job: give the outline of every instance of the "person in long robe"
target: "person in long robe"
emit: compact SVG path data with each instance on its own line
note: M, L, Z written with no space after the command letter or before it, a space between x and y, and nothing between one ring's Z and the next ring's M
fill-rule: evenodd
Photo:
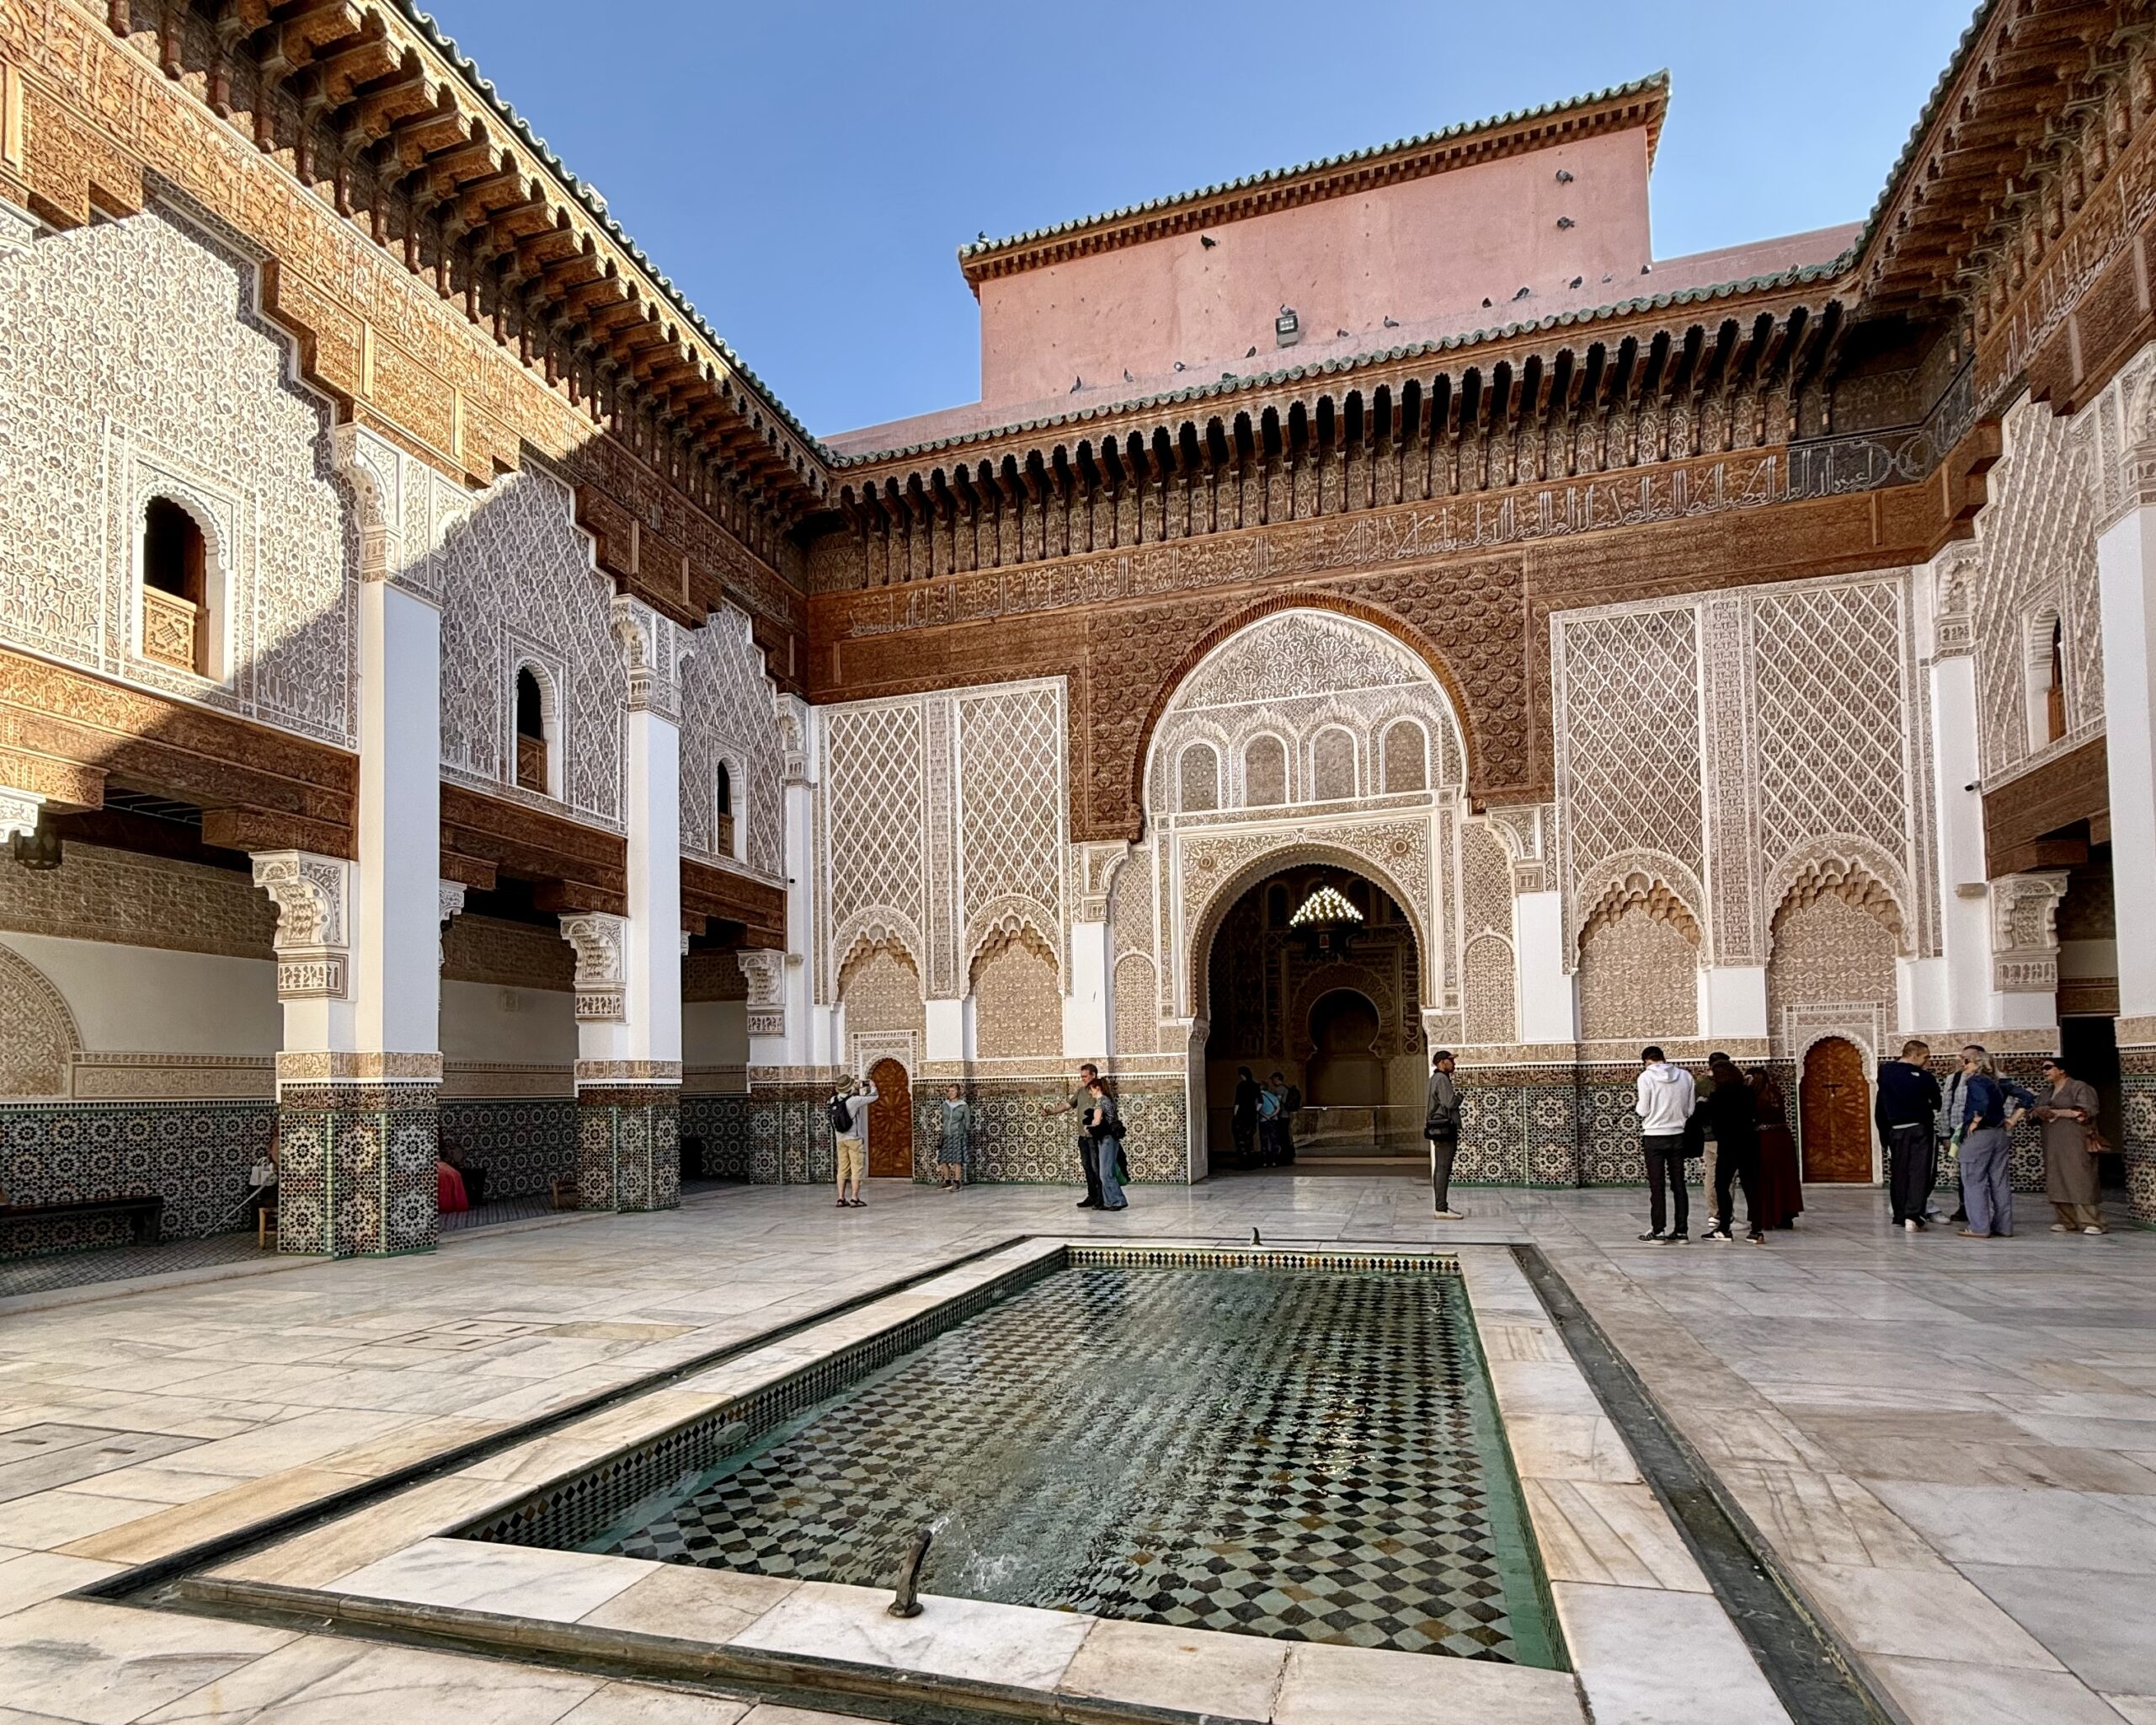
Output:
M2046 1061L2042 1074L2051 1086L2050 1093L2033 1111L2041 1127L2046 1168L2046 1191L2057 1218L2051 1231L2098 1235L2107 1231L2101 1215L2099 1167L2089 1141L2100 1102L2093 1086L2071 1076L2057 1060Z
M1759 1199L1765 1226L1786 1230L1793 1227L1795 1217L1804 1209L1801 1172L1796 1145L1788 1123L1783 1094L1764 1067L1747 1068L1747 1080L1753 1093L1758 1129L1759 1169Z

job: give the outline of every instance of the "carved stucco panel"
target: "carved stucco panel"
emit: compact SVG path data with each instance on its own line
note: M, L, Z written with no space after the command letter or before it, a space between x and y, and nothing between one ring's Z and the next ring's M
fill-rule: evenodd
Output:
M333 472L329 403L296 382L290 338L260 315L257 264L198 212L154 205L138 216L45 236L22 248L0 250L0 638L68 662L343 747L353 747L356 732L355 611L360 537L345 493ZM142 510L158 494L171 496L203 526L223 615L214 615L213 681L147 660L136 649Z
M680 830L683 851L705 862L729 862L775 884L784 879L783 749L774 708L775 691L745 614L728 605L688 637L680 666ZM719 850L717 787L720 761L728 763L739 857L725 857Z

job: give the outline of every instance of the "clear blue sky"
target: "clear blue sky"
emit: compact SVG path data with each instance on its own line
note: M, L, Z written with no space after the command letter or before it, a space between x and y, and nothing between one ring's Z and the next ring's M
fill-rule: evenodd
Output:
M1972 13L1973 0L1333 0L1315 4L933 6L890 0L429 0L439 22L574 171L598 186L625 228L811 430L826 434L978 398L976 306L954 263L954 246L981 231L1001 235L1625 82L1668 66L1675 86L1654 180L1657 255L1668 257L1864 217Z

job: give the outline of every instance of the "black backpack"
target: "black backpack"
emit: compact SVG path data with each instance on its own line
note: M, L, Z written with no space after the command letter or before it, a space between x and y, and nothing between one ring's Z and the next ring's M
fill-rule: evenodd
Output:
M828 1112L833 1131L839 1135L851 1135L853 1128L849 1097L835 1095L828 1105Z

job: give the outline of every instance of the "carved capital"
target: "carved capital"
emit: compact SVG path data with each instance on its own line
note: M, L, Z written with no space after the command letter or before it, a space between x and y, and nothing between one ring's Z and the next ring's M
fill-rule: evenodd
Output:
M278 963L278 991L280 999L344 999L349 993L349 945L347 916L355 865L346 859L296 851L257 852L253 857L253 883L270 895L279 911L274 946Z
M2058 985L2057 909L2067 889L2068 876L2065 871L2044 871L2005 876L1990 882L1993 988L1999 992L2054 993Z
M773 698L774 716L782 749L782 784L804 785L809 782L807 744L807 705L799 697L775 692Z
M379 435L353 422L334 427L331 435L332 463L351 492L360 535L360 572L363 581L386 581L433 605L440 601L428 557L430 549L432 472Z
M467 889L464 883L440 879L438 882L438 920L444 927L463 910Z
M734 954L747 984L748 1033L752 1036L782 1036L787 1033L783 989L787 956L783 952L769 949L746 949Z
M0 845L10 842L18 836L27 838L35 832L45 797L37 793L0 786Z
M1982 569L1982 554L1977 546L1970 542L1949 546L1933 561L1933 581L1934 655L1940 658L1966 656L1974 650L1973 605Z
M561 930L575 953L575 1016L580 1023L622 1022L626 1019L627 919L605 913L593 912L562 916Z
M612 629L621 649L627 686L627 705L631 713L648 711L678 724L680 713L676 626L643 602L627 595L618 595L612 602Z
M1130 854L1131 846L1127 840L1084 843L1076 846L1079 863L1079 890L1074 911L1074 920L1081 922L1105 921L1116 876Z

